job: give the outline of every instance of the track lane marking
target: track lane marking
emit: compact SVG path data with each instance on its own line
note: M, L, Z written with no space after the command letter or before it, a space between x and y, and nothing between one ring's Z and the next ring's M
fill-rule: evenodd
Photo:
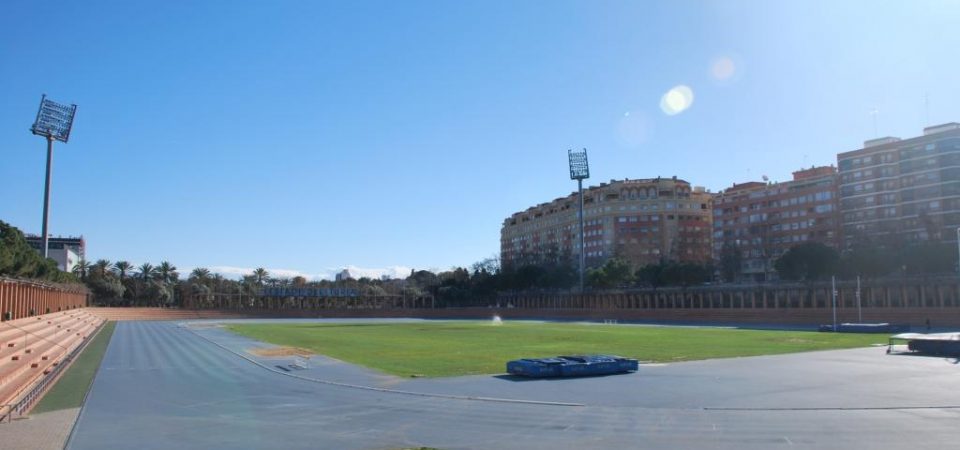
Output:
M477 396L468 396L410 391L351 384L303 376L290 372L284 372L271 367L232 349L194 330L187 324L181 324L177 327L185 329L204 340L255 365L273 373L294 378L321 384L369 391L425 397L459 400L508 403L550 406L583 407L587 405L580 403L556 402L532 400Z
M778 411L861 411L884 410L917 410L950 409L960 409L960 405L943 405L941 406L890 406L868 407L772 407L768 408L758 407L703 407L703 411L744 411L749 412L753 411L757 412Z

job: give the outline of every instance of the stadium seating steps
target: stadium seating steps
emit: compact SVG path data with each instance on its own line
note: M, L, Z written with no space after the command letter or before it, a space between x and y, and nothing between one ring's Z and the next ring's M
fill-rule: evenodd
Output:
M84 309L76 309L9 321L0 322L0 405L14 405L35 386L44 381L44 377L50 375L54 368L63 362L65 357L89 340L97 329L106 321L102 318L92 314Z
M107 320L115 321L142 320L146 321L155 320L181 320L204 319L221 319L244 318L251 316L232 311L214 310L196 310L169 308L141 307L88 307L83 310Z

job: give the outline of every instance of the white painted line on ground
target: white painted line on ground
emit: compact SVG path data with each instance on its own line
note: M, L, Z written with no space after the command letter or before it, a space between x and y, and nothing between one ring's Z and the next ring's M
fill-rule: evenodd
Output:
M941 409L960 409L960 405L942 405L938 406L889 406L867 407L772 407L768 408L758 407L703 407L702 409L706 411L740 411L749 412L753 411L758 412L793 411L861 411L884 410L918 410Z
M523 404L553 406L580 407L587 405L579 403L556 402L532 400L476 396L464 396L448 394L429 393L382 388L331 381L308 377L289 372L285 372L266 365L248 356L234 350L194 330L189 326L180 326L204 340L264 369L277 374L316 383L341 387L371 391L415 396L461 400Z

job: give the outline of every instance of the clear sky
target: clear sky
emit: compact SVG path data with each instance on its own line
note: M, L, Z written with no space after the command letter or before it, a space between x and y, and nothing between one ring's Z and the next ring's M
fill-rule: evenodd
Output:
M588 147L593 184L612 179L675 175L713 190L764 176L783 181L800 167L835 163L835 153L856 149L876 133L904 137L919 135L924 125L960 120L960 3L944 1L507 1L487 2L341 1L50 1L4 0L0 8L0 218L30 233L40 232L45 145L28 131L41 95L80 106L70 143L56 146L50 230L54 234L86 236L89 259L125 259L135 263L169 260L182 268L206 266L230 273L260 266L319 276L348 265L372 269L444 268L471 263L498 253L500 224L511 213L572 192L576 184L568 179L566 149Z

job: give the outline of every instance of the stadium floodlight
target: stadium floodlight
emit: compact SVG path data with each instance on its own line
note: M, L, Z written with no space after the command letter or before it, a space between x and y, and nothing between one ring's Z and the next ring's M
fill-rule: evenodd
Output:
M581 293L584 289L585 254L584 231L584 215L583 211L584 203L582 184L583 180L589 178L589 170L586 147L580 151L568 150L570 178L578 181L579 213L579 241L580 247L579 270L579 285Z
M45 93L41 100L41 104L31 131L35 135L42 136L47 139L47 153L43 211L42 234L43 257L47 259L49 247L48 218L51 181L53 146L54 139L67 144L72 127L77 105L63 105L47 99Z
M570 176L571 180L581 180L589 178L589 169L586 149L585 148L581 151L568 150Z
M47 99L45 93L42 97L40 107L35 122L31 128L31 132L35 135L43 136L52 139L67 143L69 138L77 106L73 105L67 106Z

